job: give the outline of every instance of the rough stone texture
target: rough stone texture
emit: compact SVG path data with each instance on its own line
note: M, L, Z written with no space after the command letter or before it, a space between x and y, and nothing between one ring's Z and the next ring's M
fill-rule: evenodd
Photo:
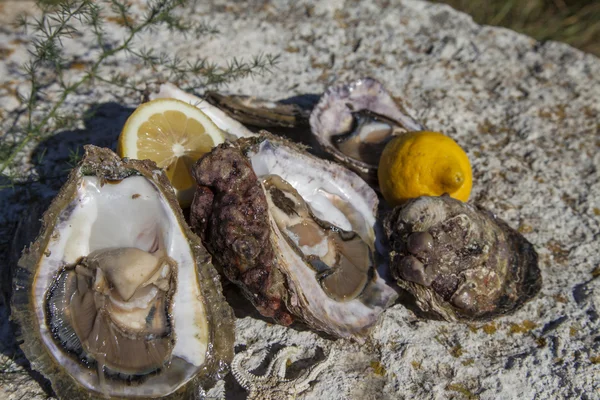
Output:
M333 342L314 333L272 325L256 316L236 295L229 296L237 309L237 345L258 350L295 344L307 350L299 358L320 358L334 346L340 350L337 362L321 374L311 390L299 397L310 399L426 399L600 398L600 103L600 60L565 45L551 42L541 43L508 30L476 25L471 18L448 7L415 0L358 2L335 0L312 5L304 2L216 2L198 6L196 17L209 19L222 29L221 35L199 41L181 40L161 30L146 37L148 41L185 57L202 54L217 62L264 52L281 53L281 62L275 73L229 85L228 91L276 99L321 92L331 82L370 75L383 81L394 95L401 97L408 110L431 129L440 130L456 139L466 149L474 169L474 189L471 201L485 206L519 230L538 248L544 283L541 294L516 314L482 326L420 320L399 303L384 313L368 344L361 346L344 341ZM69 101L76 108L96 101L101 111L78 130L62 133L29 151L22 167L47 147L44 163L37 165L37 173L46 177L62 176L69 150L86 143L113 146L124 119L139 99L121 96L121 92L100 84L91 91ZM4 251L18 220L34 202L51 197L60 185L60 178L0 192L0 232ZM27 88L16 68L27 54L18 42L28 38L2 23L0 38L3 47L16 50L4 52L0 64L0 101L5 115L16 108L15 90ZM46 396L35 380L15 366L0 374L0 398L15 399ZM8 356L15 354L4 301L0 308L1 351ZM225 392L228 399L244 398L243 390L230 376L208 395ZM68 45L84 60L92 53L86 46L90 39L86 34ZM109 68L131 74L140 72L124 58ZM2 261L2 287L6 286L7 252Z

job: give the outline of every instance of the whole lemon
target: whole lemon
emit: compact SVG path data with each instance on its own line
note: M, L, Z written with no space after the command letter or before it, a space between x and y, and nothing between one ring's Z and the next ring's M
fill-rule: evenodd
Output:
M412 132L396 137L387 144L383 152L379 163L378 176L381 193L387 202L394 206L400 204L409 199L425 195L432 196L439 196L446 193L452 197L464 201L468 200L472 186L472 170L467 154L454 140L438 132L420 131L422 132Z

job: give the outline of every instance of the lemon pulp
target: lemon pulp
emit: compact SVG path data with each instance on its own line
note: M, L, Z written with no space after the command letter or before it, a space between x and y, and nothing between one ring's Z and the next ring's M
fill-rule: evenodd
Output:
M208 152L215 146L224 141L223 133L214 124L201 110L187 103L174 99L159 99L143 104L134 111L127 121L120 136L118 146L118 152L121 157L152 160L165 171L174 188L183 208L191 203L195 183L191 175L191 167L202 155Z

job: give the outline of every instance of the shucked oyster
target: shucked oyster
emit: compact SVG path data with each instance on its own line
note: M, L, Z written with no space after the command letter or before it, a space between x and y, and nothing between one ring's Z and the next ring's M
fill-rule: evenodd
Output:
M447 320L464 320L487 319L513 311L530 299L541 289L542 278L537 263L537 255L531 243L501 220L489 213L447 196L437 197L422 196L396 208L385 220L385 228L392 249L390 267L400 286L410 292L416 299L417 304L423 311L435 313Z
M371 78L363 78L349 84L329 87L313 110L310 117L310 125L313 134L321 146L337 160L356 172L369 182L373 183L377 181L377 170L381 154L386 144L395 136L410 131L419 131L424 130L423 126L407 114L403 107L386 91L382 84Z
M199 385L208 384L222 373L233 354L233 314L222 296L217 273L199 239L187 227L166 176L150 161L122 160L108 149L86 146L86 154L44 216L42 230L37 240L23 253L14 281L13 314L19 324L24 341L22 348L34 368L48 376L57 395L64 399L93 398L195 398Z
M268 135L250 139L241 139L234 143L221 145L198 161L193 171L198 187L191 209L191 226L202 238L227 277L241 287L244 293L263 315L274 318L279 323L288 325L297 318L314 328L339 337L353 337L361 340L386 306L395 299L396 294L378 274L374 232L377 197L370 187L355 174L336 164L315 158L289 142Z

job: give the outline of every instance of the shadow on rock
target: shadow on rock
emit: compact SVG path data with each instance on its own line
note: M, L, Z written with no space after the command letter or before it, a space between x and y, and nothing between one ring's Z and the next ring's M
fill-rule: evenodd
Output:
M48 397L56 396L55 395L50 382L42 373L32 369L31 365L20 348L18 346L18 339L20 336L19 329L21 329L9 320L10 311L8 304L4 305L0 299L0 334L2 334L2 340L8 337L8 341L2 345L2 354L13 360L15 364L22 367L31 378L38 383L40 387ZM28 344L32 346L34 345L41 346L41 342L37 344ZM18 378L14 381L18 382Z
M316 105L321 97L321 94L301 94L284 99L279 101L280 103L285 104L294 104L307 111L311 111Z
M92 106L89 113L84 118L85 128L60 132L40 143L33 152L32 159L41 181L57 186L52 182L59 181L59 188L70 171L84 155L84 146L88 144L116 149L117 139L126 120L134 110L113 102L109 102Z

